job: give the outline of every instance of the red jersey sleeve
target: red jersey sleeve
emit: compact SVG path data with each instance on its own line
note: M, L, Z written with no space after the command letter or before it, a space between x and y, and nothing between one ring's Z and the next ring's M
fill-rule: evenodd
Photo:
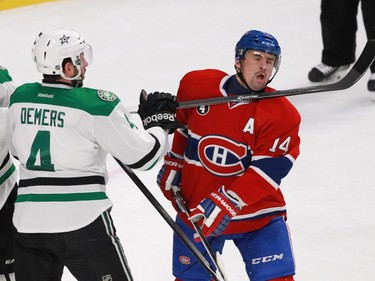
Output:
M204 99L216 97L220 87L220 83L224 76L228 75L224 72L219 70L213 69L209 69L205 70L197 70L189 72L181 79L179 87L177 94L177 101L180 102L193 100L198 99ZM190 117L195 108L187 108L185 109L178 109L176 113L177 120L182 124L187 125ZM212 85L217 85L217 91L212 91ZM222 92L223 96L226 96L226 93ZM207 83L208 80L211 83Z
M279 186L283 178L288 174L300 152L299 149L300 141L299 134L299 128L301 120L299 113L291 103L285 98L275 98L257 101L256 112L253 125L254 135L251 164L242 176L233 182L228 188L238 194L247 205L252 205L262 201L272 194L279 193Z

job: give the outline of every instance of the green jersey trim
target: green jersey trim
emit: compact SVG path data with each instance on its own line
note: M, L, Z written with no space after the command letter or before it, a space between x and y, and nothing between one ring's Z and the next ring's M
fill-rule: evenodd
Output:
M15 166L12 164L10 168L1 176L0 177L0 184L3 184L15 171Z
M45 86L39 83L29 83L18 87L11 97L10 102L10 107L15 104L20 103L25 103L44 104L72 108L84 111L92 115L105 116L110 115L113 110L120 101L114 94L100 90L88 88L67 88L51 87ZM107 98L103 100L103 92Z
M16 203L29 202L61 202L80 201L84 201L101 200L108 199L108 198L104 192L90 192L86 193L75 193L53 194L20 194L17 196Z
M8 70L1 66L0 67L0 84L7 82L12 81L12 79L8 72Z

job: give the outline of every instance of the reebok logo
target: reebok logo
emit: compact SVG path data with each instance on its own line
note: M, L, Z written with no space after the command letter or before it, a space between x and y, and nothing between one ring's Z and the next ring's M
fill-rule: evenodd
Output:
M174 114L170 113L158 113L147 117L143 119L143 125L144 127L148 127L149 124L155 122L163 121L164 120L175 121L175 117Z
M44 98L48 98L53 99L54 97L54 95L53 94L39 93L38 93L37 97Z

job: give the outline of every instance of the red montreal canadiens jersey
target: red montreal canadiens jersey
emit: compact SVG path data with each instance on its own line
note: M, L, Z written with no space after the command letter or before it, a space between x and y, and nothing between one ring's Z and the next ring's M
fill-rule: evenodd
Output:
M301 118L295 107L284 97L247 102L230 103L177 110L177 118L181 123L187 125L188 130L175 132L171 152L184 157L184 165L181 182L181 192L191 210L213 191L217 191L223 184L226 189L234 191L246 204L238 214L232 220L224 234L248 232L258 229L268 223L273 217L286 214L286 206L280 187L282 179L287 175L299 153L300 138L298 134ZM222 86L231 77L222 71L209 69L194 71L186 74L180 82L177 97L178 102L183 101L228 96ZM275 91L270 88L265 88L266 92Z

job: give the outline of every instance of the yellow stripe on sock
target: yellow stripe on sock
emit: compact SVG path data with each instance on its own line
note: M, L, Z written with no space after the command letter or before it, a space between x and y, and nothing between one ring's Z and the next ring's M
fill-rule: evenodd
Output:
M52 2L57 0L0 0L0 10L3 10L15 8L29 5L42 3L47 2Z

